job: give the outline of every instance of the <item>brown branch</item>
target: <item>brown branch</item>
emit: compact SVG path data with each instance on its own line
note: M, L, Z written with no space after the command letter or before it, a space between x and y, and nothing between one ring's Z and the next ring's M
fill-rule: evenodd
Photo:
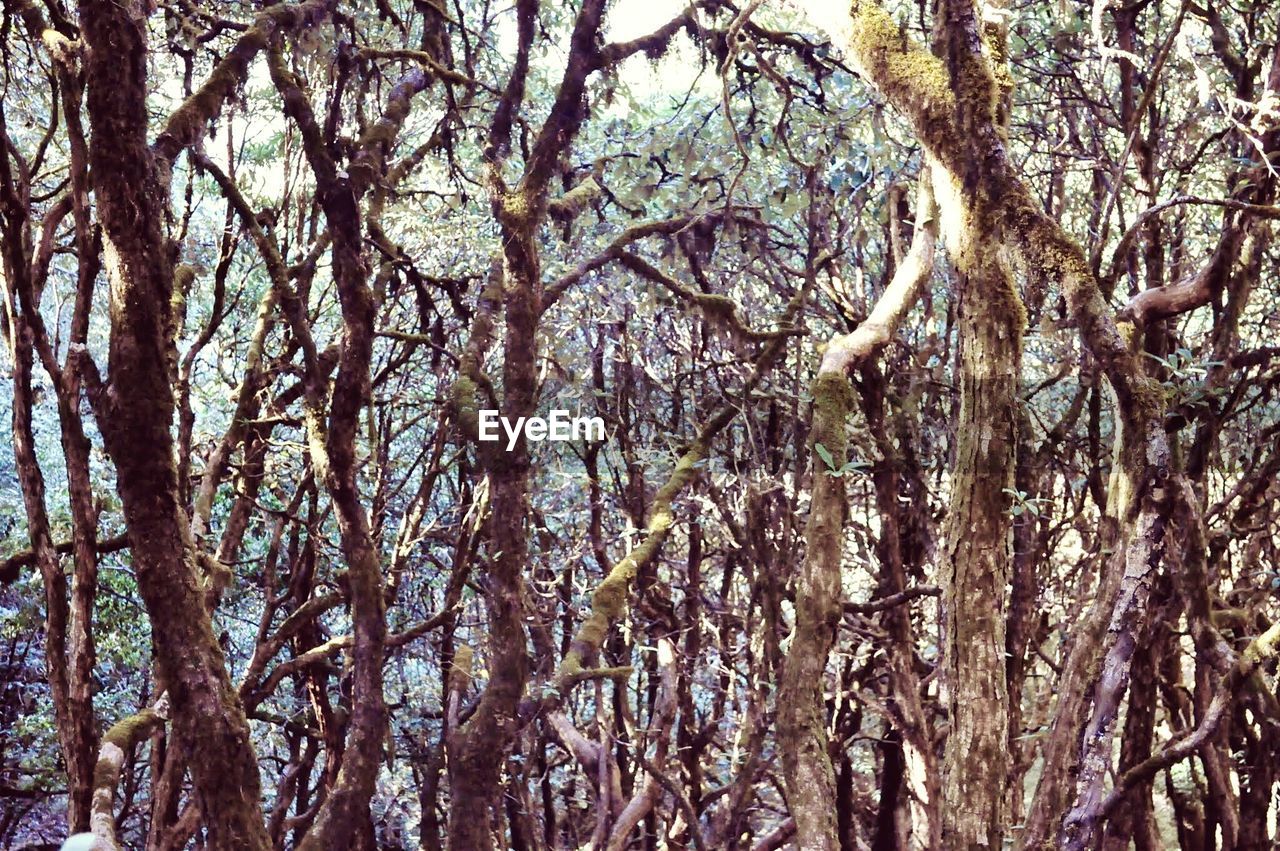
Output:
M1170 742L1160 751L1127 771L1118 779L1110 793L1089 816L1102 820L1110 816L1129 791L1161 771L1192 755L1214 735L1236 699L1240 688L1262 665L1275 657L1280 649L1280 620L1249 643L1222 681L1209 706L1197 727L1187 735Z
M658 693L652 713L650 731L656 731L652 764L660 766L666 759L670 742L672 723L675 715L677 666L673 647L668 639L659 639L657 650L660 679ZM658 767L648 771L648 777L640 784L614 824L607 847L608 851L622 851L633 829L653 808L662 789ZM689 826L696 836L698 824L696 818ZM636 757L643 757L642 748L637 748Z
M925 596L937 596L941 595L941 589L935 586L921 586L905 590L901 592L862 603L848 602L844 603L844 612L854 614L870 614L885 610Z
M1271 220L1280 219L1280 206L1252 204L1233 199L1217 199L1188 195L1180 195L1152 206L1141 213L1123 235L1112 253L1111 270L1102 280L1104 287L1109 290L1114 288L1115 283L1124 270L1122 260L1137 236L1151 219L1174 207L1191 205L1198 206L1214 206L1242 213L1246 216L1253 216Z
M471 87L478 87L495 94L494 89L470 77L442 65L426 51L407 49L388 49L362 48L359 54L364 57L379 59L396 59L417 62L425 66L430 72L443 81Z
M332 0L310 0L296 5L279 4L264 11L211 72L206 81L171 114L164 129L153 144L153 149L163 160L172 163L181 151L198 141L209 121L216 116L225 101L246 78L251 62L277 32L318 25L330 13Z
M626 246L651 236L671 236L689 225L697 217L691 216L682 216L660 221L648 222L630 227L624 231L600 253L581 263L568 273L545 287L542 302L542 308L544 312L569 289L589 274L602 268L612 261L618 260Z
M17 579L22 568L27 567L35 563L36 555L33 550L28 549L12 555L0 562L0 583L9 584ZM129 539L126 533L98 541L95 546L96 552L100 554L120 551L129 547ZM65 541L55 544L55 551L59 554L63 555L72 553L74 549L74 541Z
M697 307L710 322L722 325L726 329L748 341L756 342L801 334L803 330L788 328L766 331L760 331L747 327L741 318L739 306L729 297L717 294L705 293L685 287L673 278L634 253L624 250L619 253L617 258L621 265L649 280L658 283L680 299Z

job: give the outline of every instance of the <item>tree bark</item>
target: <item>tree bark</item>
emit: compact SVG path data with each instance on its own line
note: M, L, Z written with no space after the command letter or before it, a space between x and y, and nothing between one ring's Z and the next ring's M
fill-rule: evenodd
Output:
M1101 643L1108 624L1115 622L1126 632L1139 625L1145 594L1127 596L1128 612L1112 611L1125 561L1138 575L1151 557L1158 558L1161 500L1155 491L1167 475L1170 455L1162 419L1165 398L1125 339L1103 297L1101 286L1078 244L1045 213L1011 165L1004 141L994 126L996 94L983 76L982 44L971 5L962 1L945 5L948 61L944 62L914 43L875 0L855 2L850 17L832 16L818 0L794 0L830 33L854 66L909 121L924 147L966 192L982 191L990 201L980 218L1032 275L1058 280L1068 308L1084 342L1110 383L1117 403L1119 431L1112 516L1123 522L1126 555L1106 579L1098 603L1080 630L1060 690L1053 731L1045 751L1046 762L1024 838L1028 848L1053 848L1058 822L1067 809L1070 782L1079 759L1079 736L1092 709L1089 690L1094 661L1107 650ZM1116 658L1117 672L1127 671L1127 658Z
M847 509L843 470L847 457L846 423L853 400L849 372L888 344L931 273L938 229L928 177L922 177L917 202L917 223L911 250L867 319L855 332L830 341L812 387L814 400L811 456L812 498L805 534L805 555L796 584L795 622L779 685L778 700L778 741L782 754L788 807L794 819L800 847L817 851L836 851L841 847L835 809L836 795L835 776L829 753L824 685L827 662L842 612L841 570Z
M959 279L959 367L960 411L956 426L957 444L951 479L943 570L944 651L942 677L949 727L941 768L942 838L948 849L1000 848L1005 827L1005 784L1009 768L1008 749L1009 694L1006 678L1006 587L1013 576L1012 519L1022 337L1027 319L1011 273L1000 254L999 227L989 198L978 184L964 192L939 169L933 180L953 191L939 191L944 236Z
M261 812L261 785L248 725L228 675L222 650L215 637L196 568L197 553L180 499L171 425L175 406L168 368L173 329L174 250L163 231L168 205L169 161L156 155L147 143L147 11L141 3L86 0L80 4L81 27L90 52L86 67L88 111L92 128L90 156L111 292L109 383L103 384L85 350L80 347L71 366L81 368L107 452L113 460L139 588L150 617L160 676L172 699L175 727L192 748L191 772L207 813L218 814L207 822L209 845L221 849L269 849ZM221 101L217 98L205 107L210 113Z

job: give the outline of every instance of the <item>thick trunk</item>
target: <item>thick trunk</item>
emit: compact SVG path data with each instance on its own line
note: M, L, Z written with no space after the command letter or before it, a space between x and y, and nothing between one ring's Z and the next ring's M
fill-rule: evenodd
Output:
M1007 115L1008 75L983 53L998 57L1004 52L1004 29L998 26L979 27L974 4L968 0L943 0L938 32L956 102L955 128L962 140L957 163L933 170L948 252L959 278L958 376L960 400L943 557L943 701L950 723L941 766L941 812L943 845L954 850L1002 848L1007 819L1009 693L1006 677L1006 588L1013 577L1012 514L1027 507L1014 501L1022 338L1026 324L1025 309L1002 250L999 187L990 184L984 171L991 152L1000 150Z
M1005 782L1008 769L1008 695L1005 674L1005 589L1012 576L1011 518L1018 403L1017 390L1024 316L1010 273L990 240L992 220L975 214L948 242L963 286L960 314L960 410L946 534L943 588L945 627L943 678L950 728L943 755L941 814L945 847L957 849L1000 848L1005 824Z
M1019 258L1031 275L1058 280L1081 337L1115 391L1120 433L1112 516L1122 521L1130 537L1106 578L1100 600L1080 631L1064 676L1042 778L1023 838L1031 848L1049 847L1068 802L1073 767L1081 762L1078 734L1092 713L1106 742L1111 741L1106 709L1091 713L1090 685L1099 655L1116 650L1113 668L1116 685L1127 676L1128 661L1123 652L1145 608L1145 569L1159 555L1162 502L1153 488L1168 474L1169 450L1161 418L1165 398L1119 331L1098 281L1078 244L1045 213L1011 165L1003 140L995 127L996 84L983 69L982 43L972 6L963 2L944 3L947 63L910 41L883 7L871 0L855 2L851 17L831 14L818 0L795 0L846 49L852 64L909 120L922 144L954 179L962 182L968 194L980 191L988 198L984 229ZM1131 591L1113 613L1112 604L1126 566L1132 573ZM960 582L951 602L956 606L977 602ZM954 557L985 557L955 538ZM1114 641L1102 642L1109 623L1121 630ZM948 667L965 660L979 661L962 648ZM1002 686L994 685L990 693L999 700ZM995 665L1004 670L1002 656Z
M90 154L111 292L110 383L104 387L96 379L86 353L81 352L76 363L87 371L95 414L116 474L139 589L150 617L160 673L172 700L175 726L192 747L191 773L207 812L218 814L207 822L209 842L213 848L264 849L270 847L261 816L259 772L245 717L230 681L223 652L215 638L196 569L197 555L180 498L171 427L175 404L167 368L172 329L173 251L162 231L167 205L167 164L157 159L147 145L147 14L139 4L86 0L80 8L84 37L91 49L86 69L88 110L93 129Z

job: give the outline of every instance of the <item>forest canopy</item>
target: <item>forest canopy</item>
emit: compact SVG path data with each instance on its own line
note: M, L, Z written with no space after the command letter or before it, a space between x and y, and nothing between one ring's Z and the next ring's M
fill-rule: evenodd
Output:
M1280 9L1270 2L774 0L284 0L4 0L0 29L0 363L0 848L57 849L73 833L96 849L832 850L1267 849L1280 839L1280 398L1280 205Z

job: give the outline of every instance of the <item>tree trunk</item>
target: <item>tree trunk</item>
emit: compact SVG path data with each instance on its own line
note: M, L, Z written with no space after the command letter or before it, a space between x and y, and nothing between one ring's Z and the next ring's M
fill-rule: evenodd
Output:
M846 422L853 400L849 372L888 343L931 274L938 226L927 176L921 179L917 208L917 225L910 251L865 322L855 332L830 341L811 389L814 397L811 464L812 496L805 536L806 550L795 592L795 621L778 691L778 742L782 752L788 806L794 818L799 846L816 851L836 851L839 847L834 773L828 749L824 687L827 661L842 612L841 568L847 507L844 480L847 447Z
M217 849L268 849L270 845L262 819L260 778L246 719L229 677L223 652L215 637L196 570L197 555L180 499L171 427L174 399L167 366L172 339L171 302L174 272L173 250L162 232L168 201L168 167L147 146L147 14L140 3L87 0L80 5L81 25L90 51L86 69L88 111L92 126L90 156L111 290L109 384L103 386L83 349L76 361L86 373L94 413L115 469L138 585L151 621L160 674L172 700L175 726L192 747L191 774L208 814L208 843Z
M960 340L960 409L946 533L943 588L945 628L943 678L950 728L943 755L941 812L945 847L957 849L1000 848L1004 827L1005 780L1008 769L1008 697L1005 673L1005 589L1012 576L1011 518L1017 422L1017 381L1025 316L1011 276L990 236L994 222L985 213L961 213L954 231L947 206L968 206L960 197L942 201L944 230L961 281Z

